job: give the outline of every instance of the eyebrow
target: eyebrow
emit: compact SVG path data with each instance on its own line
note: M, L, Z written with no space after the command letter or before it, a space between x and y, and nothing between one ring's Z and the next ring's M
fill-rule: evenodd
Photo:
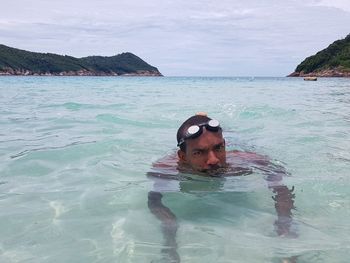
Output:
M192 149L192 152L199 151L205 151L209 149L208 147L205 147L201 148L196 148ZM224 141L223 141L219 143L214 145L213 148L214 148L224 145Z
M193 149L192 148L192 152L199 151L204 151L208 149L207 147L200 148L198 147Z
M219 143L213 146L215 147L213 148L218 147L224 145L224 141L223 141Z

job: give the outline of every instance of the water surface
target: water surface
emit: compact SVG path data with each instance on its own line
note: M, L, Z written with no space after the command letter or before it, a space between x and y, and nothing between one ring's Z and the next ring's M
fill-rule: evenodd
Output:
M162 262L163 238L159 222L147 208L147 193L153 189L153 183L146 175L155 161L176 151L176 131L182 121L196 112L204 111L221 122L229 149L252 151L268 156L277 164L285 167L289 174L282 181L289 188L294 187L293 227L298 237L277 236L274 226L276 218L273 196L262 173L256 171L246 176L229 178L224 181L200 180L182 185L181 191L165 192L163 202L177 215L179 227L177 234L177 251L183 262L281 262L285 259L298 262L348 262L350 245L350 180L348 173L350 166L350 83L348 79L320 79L315 83L296 78L192 78L54 77L0 77L0 262Z

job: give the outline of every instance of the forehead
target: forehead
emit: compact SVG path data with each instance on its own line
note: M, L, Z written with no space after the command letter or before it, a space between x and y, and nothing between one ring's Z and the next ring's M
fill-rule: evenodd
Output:
M207 131L204 127L203 132L198 138L186 140L186 145L188 149L199 148L206 148L219 144L223 142L223 136L221 131L215 132Z

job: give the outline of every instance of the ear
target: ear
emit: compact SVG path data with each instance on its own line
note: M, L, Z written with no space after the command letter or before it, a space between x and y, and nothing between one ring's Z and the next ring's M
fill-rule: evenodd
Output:
M186 157L186 153L184 151L180 150L178 150L177 155L178 153L179 160L183 162L187 162Z

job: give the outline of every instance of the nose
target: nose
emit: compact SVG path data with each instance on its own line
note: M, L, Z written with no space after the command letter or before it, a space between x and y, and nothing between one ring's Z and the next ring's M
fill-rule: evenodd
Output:
M213 151L209 151L208 155L207 164L209 166L218 165L220 161L217 157L215 153Z

